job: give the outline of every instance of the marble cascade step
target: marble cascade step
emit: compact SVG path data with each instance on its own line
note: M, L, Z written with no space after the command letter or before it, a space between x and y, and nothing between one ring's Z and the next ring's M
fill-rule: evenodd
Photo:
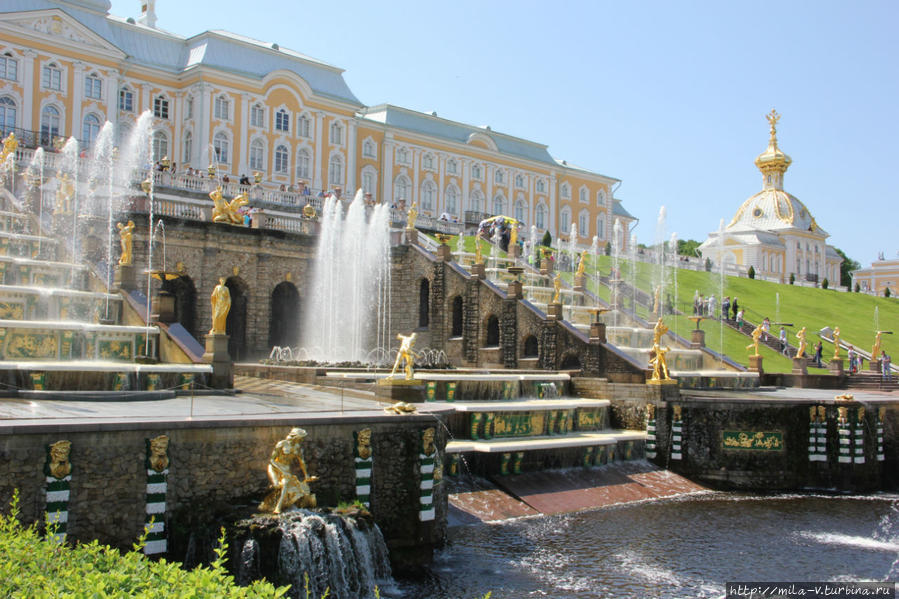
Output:
M0 256L0 283L7 285L16 285L50 287L62 287L81 290L87 287L88 268L77 264L8 256Z
M149 391L182 389L204 388L213 366L205 364L141 364L125 362L88 360L80 361L29 361L0 361L0 380L10 388L35 392L68 391ZM32 395L30 399L60 399L52 396ZM74 395L66 398L77 400L79 396Z
M0 231L10 233L29 233L31 229L30 220L27 214L8 211L0 211Z
M58 321L71 320L81 322L96 322L100 319L111 322L120 322L122 313L122 296L115 294L30 286L0 285L0 320L51 320Z
M452 407L454 412L448 419L449 431L457 438L466 437L470 440L565 435L571 432L599 431L609 427L609 400L601 400L569 398L535 400L463 402L446 403L446 407Z
M56 360L60 361L81 360L109 360L131 362L141 355L156 356L159 331L157 327L106 325L59 321L0 320L0 360L22 361L35 360Z
M0 256L4 256L34 258L55 259L57 250L58 243L55 239L21 233L0 231Z

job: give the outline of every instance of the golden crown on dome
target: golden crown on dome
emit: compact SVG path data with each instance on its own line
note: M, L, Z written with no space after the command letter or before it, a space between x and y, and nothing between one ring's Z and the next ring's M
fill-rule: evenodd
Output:
M755 165L764 173L775 171L781 173L785 172L793 160L778 148L776 134L776 125L782 116L773 109L766 117L770 125L770 136L767 149L756 158Z

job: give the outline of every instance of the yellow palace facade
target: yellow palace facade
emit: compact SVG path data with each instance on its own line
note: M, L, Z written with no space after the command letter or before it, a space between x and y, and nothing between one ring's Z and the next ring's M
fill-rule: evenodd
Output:
M204 171L211 165L234 179L259 171L265 184L277 189L354 190L361 187L373 201L409 206L415 201L421 215L472 223L487 215L504 214L557 236L577 227L579 244L589 245L595 235L603 246L610 241L615 218L621 222L622 249L635 220L612 195L619 180L554 160L543 144L391 105L367 106L360 102L344 82L343 70L291 50L224 31L207 31L187 39L155 28L155 0L143 0L140 19L111 16L109 0L5 0L0 7L0 124L4 135L15 130L25 146L51 146L56 139L74 136L88 149L107 120L122 137L140 114L149 110L153 116L152 154L155 161L167 157L179 171L189 168Z

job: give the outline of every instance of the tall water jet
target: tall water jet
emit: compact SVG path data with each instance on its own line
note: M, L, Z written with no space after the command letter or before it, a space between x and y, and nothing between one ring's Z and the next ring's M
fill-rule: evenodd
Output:
M573 272L577 266L577 243L578 231L576 223L572 223L570 229L568 244L569 270Z
M631 235L631 243L629 249L629 255L630 267L628 275L632 293L632 302L631 306L633 315L637 314L636 293L637 265L637 236L635 233Z
M720 305L724 297L725 271L724 240L724 218L719 221L718 239L719 279L719 294L717 299ZM724 345L723 341L724 335L724 327L725 317L719 318L719 349L723 368L724 352Z
M653 285L650 291L653 298L654 308L657 312L657 317L661 317L665 314L663 307L665 303L664 299L666 292L666 258L667 254L665 246L667 241L666 236L666 224L667 212L665 206L661 206L658 214L656 226L655 249L655 266L654 270Z
M622 230L620 219L615 218L612 229L613 233L611 241L612 245L611 249L612 267L609 278L611 307L616 308L613 314L614 321L613 322L614 326L618 326L618 312L620 309L620 298L619 296L621 283L620 266L621 252Z
M670 239L669 246L669 250L671 270L671 284L673 300L672 307L672 315L678 314L678 260L678 238L676 233L672 233ZM678 335L678 320L674 318L674 333Z
M332 195L326 199L322 212L320 234L313 267L310 296L304 316L301 345L312 351L316 359L331 362L363 360L370 349L378 348L384 356L392 341L386 337L390 328L390 257L389 204L374 205L367 219L363 195L360 189L346 211L343 202Z
M71 253L70 258L73 263L77 263L78 253L78 229L77 222L79 211L80 175L79 144L77 139L70 137L66 142L62 149L62 167L61 172L72 179L73 191L71 196L72 206L71 220L69 224L71 228L69 232L71 239Z

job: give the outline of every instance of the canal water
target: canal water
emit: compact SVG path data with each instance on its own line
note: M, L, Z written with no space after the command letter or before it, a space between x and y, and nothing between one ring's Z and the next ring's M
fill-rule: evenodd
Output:
M723 597L725 581L879 581L899 579L899 495L847 496L840 497L797 495L759 496L711 492L674 499L631 504L572 514L524 519L493 524L450 528L448 546L436 554L430 573L422 580L399 582L381 596L409 599L469 599L491 591L492 599L553 598L654 598Z

